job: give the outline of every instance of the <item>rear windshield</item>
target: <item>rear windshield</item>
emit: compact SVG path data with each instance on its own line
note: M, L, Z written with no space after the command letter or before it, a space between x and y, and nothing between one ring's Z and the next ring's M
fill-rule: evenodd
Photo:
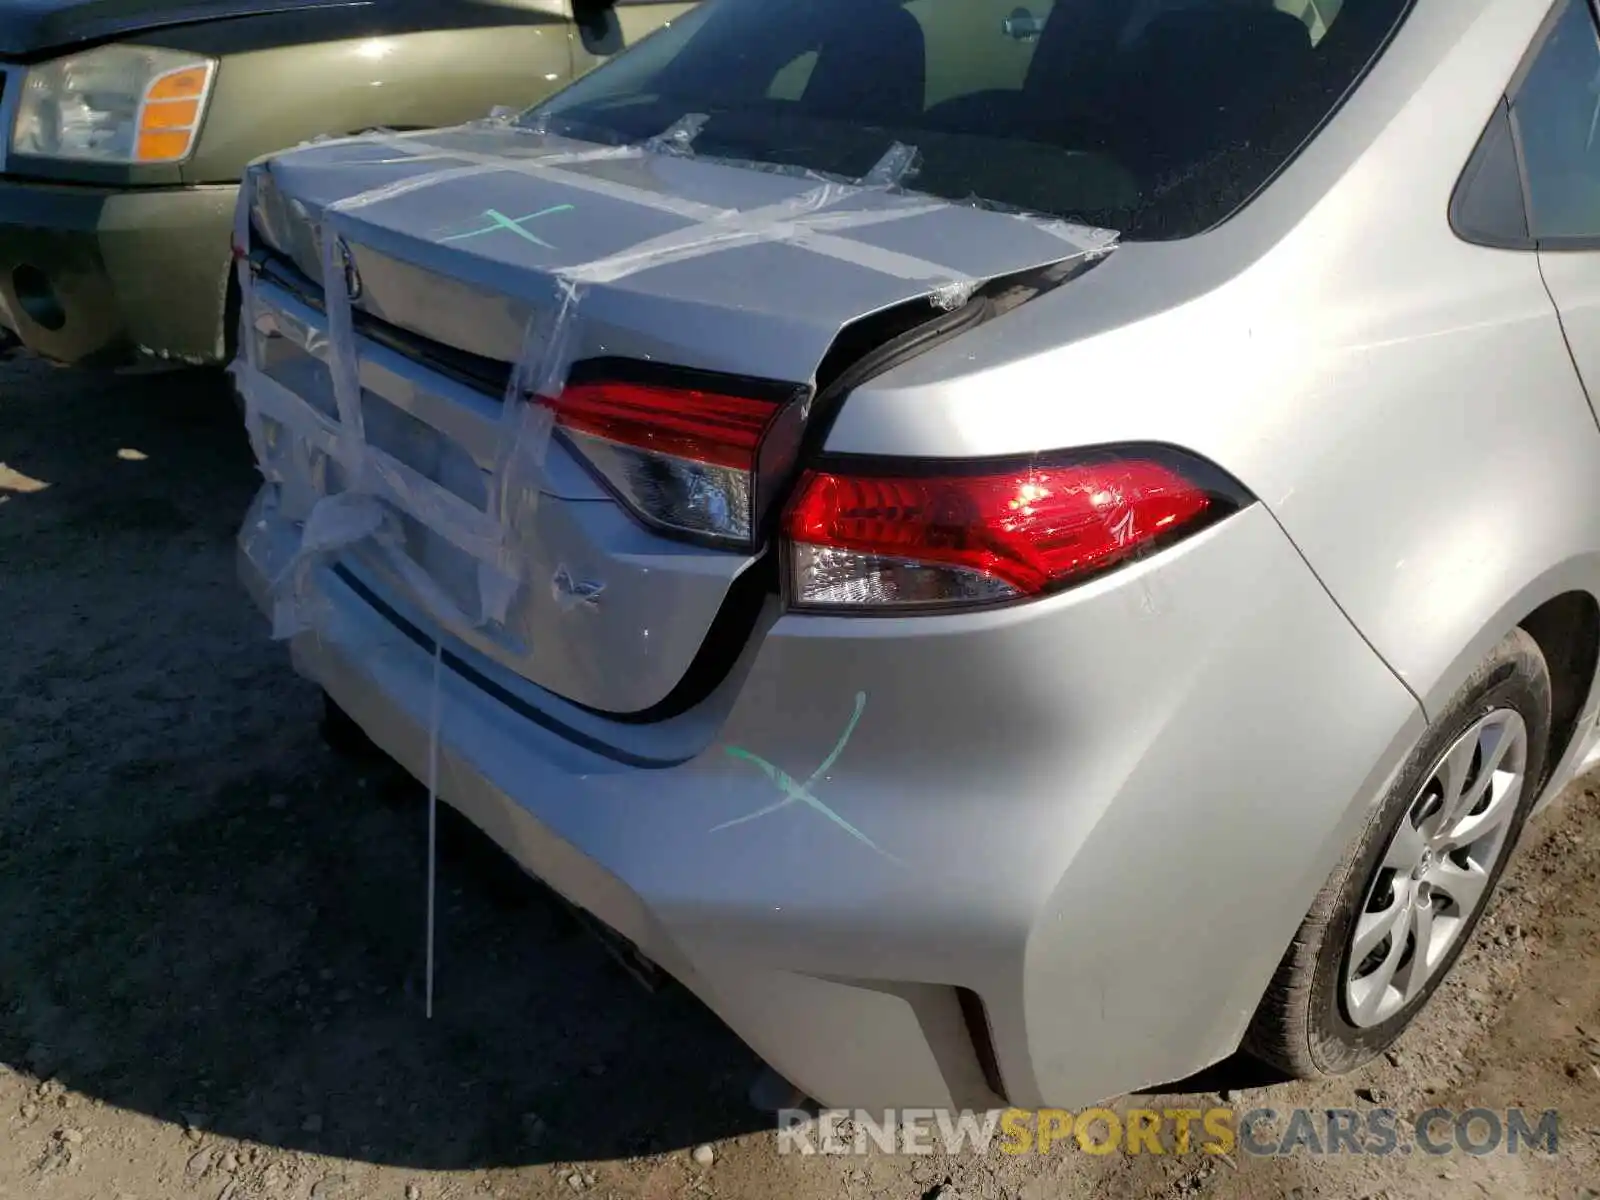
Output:
M973 199L1077 219L1149 240L1187 237L1225 220L1297 152L1375 58L1411 0L879 0L710 0L568 88L523 118L554 121L584 136L630 141L650 138L690 113L708 117L693 141L694 152L859 179L898 141L918 148L918 165L905 186L956 200Z

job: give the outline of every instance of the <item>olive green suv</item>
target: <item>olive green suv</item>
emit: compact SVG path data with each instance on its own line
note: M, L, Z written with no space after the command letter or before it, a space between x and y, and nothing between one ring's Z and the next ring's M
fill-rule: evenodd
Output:
M201 364L225 361L232 337L230 239L238 180L250 159L322 135L341 135L377 127L416 129L485 117L496 106L527 107L691 5L658 0L7 0L0 8L0 343L65 363L123 363L163 359Z

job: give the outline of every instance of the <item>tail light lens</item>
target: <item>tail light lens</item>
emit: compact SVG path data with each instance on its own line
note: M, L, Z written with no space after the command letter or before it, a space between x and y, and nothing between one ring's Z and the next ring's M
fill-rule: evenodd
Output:
M884 470L806 471L784 520L789 586L796 606L851 611L904 610L1014 601L1056 591L1185 537L1239 508L1240 491L1211 467L1162 448L1037 460L1008 469L984 466L937 474Z
M803 472L782 524L790 597L797 607L861 612L910 610L1015 601L1060 590L1197 531L1236 510L1249 498L1215 467L1163 446L1039 457L1018 465L980 462L928 473L921 464L831 466ZM640 368L614 359L582 363L558 398L543 398L569 446L641 521L673 536L733 549L755 550L779 490L793 477L804 418L803 390L772 382L684 372L636 374Z
M802 418L796 389L754 381L736 391L719 379L704 386L680 386L603 377L573 380L550 405L568 442L606 484L643 521L672 534L744 549L752 546L775 487L792 465Z

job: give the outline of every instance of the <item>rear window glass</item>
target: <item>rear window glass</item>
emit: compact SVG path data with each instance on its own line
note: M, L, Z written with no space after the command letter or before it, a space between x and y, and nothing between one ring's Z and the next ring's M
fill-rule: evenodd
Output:
M919 166L905 186L953 199L977 199L1117 228L1133 239L1188 237L1225 219L1273 175L1329 115L1382 47L1411 0L711 0L532 111L586 136L629 141L652 137L689 113L708 117L694 141L695 152L855 178L864 175L896 140L919 148Z

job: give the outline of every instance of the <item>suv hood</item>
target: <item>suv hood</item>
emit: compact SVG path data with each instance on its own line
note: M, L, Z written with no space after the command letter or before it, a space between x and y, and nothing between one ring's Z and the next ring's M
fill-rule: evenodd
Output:
M373 0L9 0L0 7L0 55L29 56L48 50L162 28L228 18L328 7L356 7L369 5Z
M354 308L366 441L481 510L492 489L486 481L505 452L495 419L527 328L576 296L576 316L555 340L567 354L538 368L560 380L571 361L608 359L712 371L809 390L840 368L841 332L889 309L899 330L932 320L987 281L1090 259L1113 244L1105 231L948 203L884 187L856 187L674 153L613 149L496 126L309 145L252 167L250 178L255 329L266 369L325 413L334 412L323 321L321 230L325 214L335 206L343 287ZM736 583L763 553L692 545L645 529L581 464L573 447L558 437L549 444L533 516L510 515L510 539L530 556L521 586L505 616L472 620L480 600L476 565L418 522L409 523L407 553L466 620L442 613L400 573L386 572L390 592L525 681L593 711L634 716L672 706L687 678L706 680L704 665L691 672L725 606L750 600ZM598 600L574 610L551 575L592 585ZM311 472L299 490L326 495L331 475ZM850 337L852 360L874 349L874 337Z

